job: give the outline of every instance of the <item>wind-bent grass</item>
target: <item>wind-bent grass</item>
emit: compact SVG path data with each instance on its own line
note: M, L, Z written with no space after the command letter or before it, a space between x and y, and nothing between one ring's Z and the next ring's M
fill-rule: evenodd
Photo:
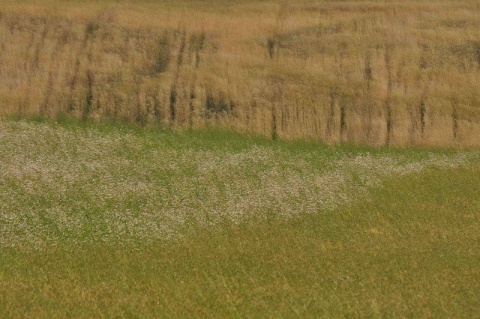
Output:
M478 151L376 149L345 146L330 147L304 142L279 142L216 131L173 132L104 125L87 127L20 121L0 121L0 317L298 317L473 317L480 311L479 215L480 167Z

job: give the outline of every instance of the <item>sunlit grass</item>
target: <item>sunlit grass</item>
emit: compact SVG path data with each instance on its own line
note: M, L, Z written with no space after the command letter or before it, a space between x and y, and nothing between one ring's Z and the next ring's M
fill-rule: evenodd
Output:
M305 1L190 0L174 1L64 1L0 0L0 115L42 116L52 119L67 117L97 122L120 121L149 126L191 129L212 126L241 132L258 134L275 139L309 139L331 144L346 142L374 145L412 145L452 147L478 147L480 143L480 97L477 84L480 80L479 14L476 1Z
M304 142L278 142L219 131L183 132L148 130L116 125L87 126L21 121L1 121L0 126L0 317L272 317L474 317L480 308L478 295L480 278L479 247L480 175L479 152L473 151L378 149L352 146L330 147Z

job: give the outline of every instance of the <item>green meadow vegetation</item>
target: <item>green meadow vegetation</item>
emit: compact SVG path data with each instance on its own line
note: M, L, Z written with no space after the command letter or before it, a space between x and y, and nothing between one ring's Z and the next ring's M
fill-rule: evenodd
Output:
M0 318L477 318L480 313L480 10L479 1L273 0L98 0L0 0Z
M480 200L480 152L474 151L379 148L354 146L324 146L311 142L285 142L215 130L179 131L148 129L122 125L14 120L2 120L0 124L0 310L1 318L104 317L218 317L268 317L473 318L480 312L480 265Z

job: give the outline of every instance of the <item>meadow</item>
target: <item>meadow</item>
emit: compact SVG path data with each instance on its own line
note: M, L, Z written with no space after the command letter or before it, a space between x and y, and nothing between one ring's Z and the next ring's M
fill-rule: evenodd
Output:
M349 146L328 146L306 141L287 142L217 130L179 131L139 128L135 126L23 120L1 120L0 130L0 318L101 317L161 317L170 318L204 317L227 318L250 317L303 318L307 317L424 318L473 318L480 309L479 217L480 153L474 150L404 149Z
M148 126L179 128L198 128L212 126L283 139L306 139L334 143L344 142L377 145L409 145L471 147L480 145L480 89L480 15L477 1L312 1L218 1L172 0L160 1L63 1L1 0L0 8L0 115L46 116L51 119L67 117L99 122L119 121Z
M0 318L391 318L476 318L480 312L480 16L479 1L268 0L115 0L0 0Z

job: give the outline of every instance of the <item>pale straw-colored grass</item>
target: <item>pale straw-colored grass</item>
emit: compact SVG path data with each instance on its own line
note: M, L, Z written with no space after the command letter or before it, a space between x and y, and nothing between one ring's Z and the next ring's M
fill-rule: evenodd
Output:
M474 147L480 146L480 99L478 85L480 78L480 18L477 1L320 1L115 1L44 1L40 2L0 0L0 114L40 115L51 118L72 117L97 121L121 120L147 126L186 128L212 125L284 139L304 138L334 143L343 141L374 144Z

